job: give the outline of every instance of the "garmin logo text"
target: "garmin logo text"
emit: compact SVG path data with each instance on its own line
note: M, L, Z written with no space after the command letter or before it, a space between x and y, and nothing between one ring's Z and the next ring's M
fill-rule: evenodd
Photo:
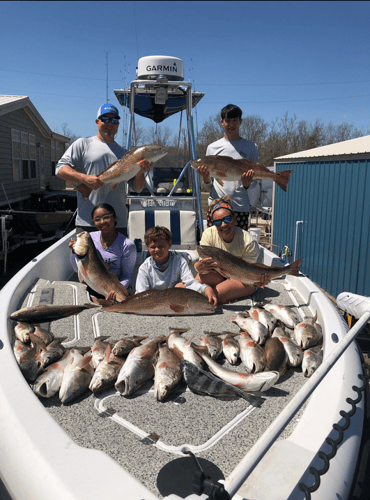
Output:
M178 70L176 66L160 65L154 66L156 65L150 66L152 65L148 65L146 68L147 71L165 71L176 72L176 74Z

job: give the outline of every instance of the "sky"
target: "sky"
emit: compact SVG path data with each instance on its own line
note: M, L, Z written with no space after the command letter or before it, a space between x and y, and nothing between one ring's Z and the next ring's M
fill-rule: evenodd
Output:
M163 55L180 58L184 62L185 81L191 82L194 90L206 93L193 112L197 129L211 116L215 116L225 104L232 103L241 107L244 115L258 115L269 123L285 114L314 123L316 119L336 125L347 122L369 134L370 127L370 2L342 1L285 2L277 1L212 1L164 2L158 1L116 2L72 1L35 2L1 1L0 6L2 48L0 63L0 94L28 96L52 131L61 133L64 123L74 135L85 137L97 134L95 120L99 106L108 100L122 111L113 90L127 87L135 78L138 58L152 55ZM161 123L178 134L179 114ZM123 145L127 112L123 113L117 141ZM154 126L154 122L139 117L138 121L145 129Z

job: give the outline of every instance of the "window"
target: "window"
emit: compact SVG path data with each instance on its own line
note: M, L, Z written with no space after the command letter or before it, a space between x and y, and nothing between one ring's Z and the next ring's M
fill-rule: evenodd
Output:
M11 130L12 147L12 151L13 173L13 181L18 180L20 180L21 176L20 175L20 155L21 157L20 150L20 131L15 129Z

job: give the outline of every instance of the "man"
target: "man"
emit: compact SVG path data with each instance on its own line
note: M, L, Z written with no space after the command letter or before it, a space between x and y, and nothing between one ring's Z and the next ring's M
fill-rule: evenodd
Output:
M101 203L108 203L113 206L117 215L117 230L127 236L126 182L121 182L115 190L111 190L110 186L103 183L97 175L103 171L114 162L123 157L127 151L115 142L114 138L118 130L120 117L118 110L114 105L107 103L99 108L96 120L98 131L96 136L77 139L66 151L58 163L56 169L56 174L65 181L70 181L80 184L84 184L93 189L87 200L84 199L81 193L77 190L77 203L76 232L97 230L91 219L92 208ZM141 171L128 183L136 192L140 192L145 185L144 174L153 164L149 162L143 162Z
M230 104L221 109L221 125L224 131L224 137L208 146L206 151L206 155L216 155L227 156L237 159L243 158L258 162L258 147L254 142L244 139L239 135L239 131L242 121L242 110L236 105ZM216 179L211 179L208 168L201 165L198 169L199 174L203 177L204 187L210 194L208 201L209 205L214 200L223 196L229 196L232 200L233 210L236 216L236 225L244 230L248 230L250 205L248 190L252 182L253 174L253 169L242 174L241 180L237 181L224 181L223 187L218 183ZM207 212L207 227L211 225L210 215Z

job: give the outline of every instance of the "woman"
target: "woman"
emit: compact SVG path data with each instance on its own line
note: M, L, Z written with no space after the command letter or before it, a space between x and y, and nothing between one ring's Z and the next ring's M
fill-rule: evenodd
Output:
M236 226L236 217L233 211L230 197L226 196L222 196L211 203L209 207L209 212L213 225L207 228L204 232L199 245L213 246L226 251L250 263L256 263L260 252L259 244L252 237L250 233ZM237 280L223 277L218 272L214 270L215 264L210 256L198 262L195 267L198 273L196 279L202 283L213 287L220 305L233 300L248 296L255 292L256 287L252 285L245 285ZM263 275L262 279L264 284L268 284L269 278Z
M109 265L108 270L115 274L121 283L127 289L130 283L136 261L136 257L137 253L135 245L124 235L116 230L117 218L114 208L110 204L102 203L94 207L91 214L92 220L98 231L91 232L90 235L97 250L103 261ZM71 256L71 265L77 273L77 267L72 247L76 241L71 240L68 245L72 249ZM116 301L116 295L114 291L111 291L106 299Z

